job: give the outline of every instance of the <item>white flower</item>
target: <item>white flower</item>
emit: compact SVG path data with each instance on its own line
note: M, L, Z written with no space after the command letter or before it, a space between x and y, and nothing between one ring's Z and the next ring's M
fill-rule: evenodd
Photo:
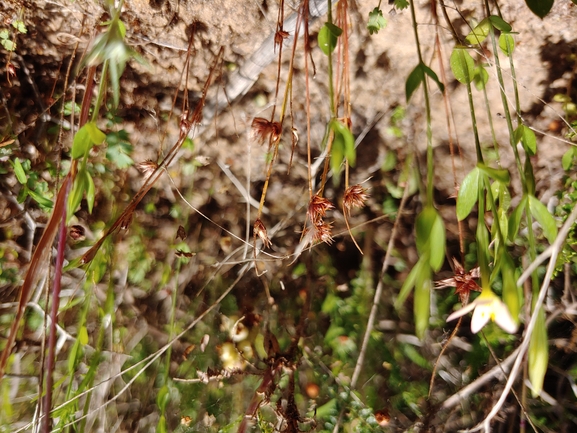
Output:
M447 319L447 321L452 321L474 310L471 322L471 331L475 333L479 332L488 322L491 319L500 327L505 331L512 334L516 332L518 328L518 324L513 319L507 307L491 289L483 289L480 295L473 301L464 307L452 313Z

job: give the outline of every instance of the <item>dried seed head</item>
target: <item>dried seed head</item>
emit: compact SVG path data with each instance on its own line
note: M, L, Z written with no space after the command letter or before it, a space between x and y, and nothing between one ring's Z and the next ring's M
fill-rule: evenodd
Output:
M331 233L331 223L326 223L321 218L314 226L313 243L320 242L324 242L329 245L332 245L333 239Z
M145 181L147 180L158 167L157 163L151 160L146 160L146 161L135 164L138 169L143 175Z
M349 212L353 208L360 208L364 207L365 203L368 198L367 190L360 185L357 184L349 187L345 192L343 199L343 206L345 211Z
M190 130L191 126L191 123L188 118L189 114L189 110L184 110L181 115L180 118L180 130L181 136L187 135Z
M478 267L466 272L463 266L453 257L454 271L454 276L451 278L435 281L435 288L439 289L449 287L455 287L455 292L459 297L462 304L465 305L468 303L469 297L471 291L482 291L481 287L473 280L480 278L480 269Z
M321 197L315 194L311 199L308 209L308 213L313 224L313 225L317 225L317 221L318 222L322 223L322 219L326 214L328 210L334 209L333 205L328 199Z
M262 241L265 248L270 247L272 244L268 236L266 228L260 219L257 219L254 224L253 228L254 236L258 236L261 240Z
M277 142L280 137L282 129L280 122L272 122L264 118L260 117L255 117L251 125L252 130L251 133L252 139L259 144L263 144L269 136L273 142Z
M281 29L275 33L274 42L275 40L275 45L281 45L284 39L285 39L289 37L289 33Z

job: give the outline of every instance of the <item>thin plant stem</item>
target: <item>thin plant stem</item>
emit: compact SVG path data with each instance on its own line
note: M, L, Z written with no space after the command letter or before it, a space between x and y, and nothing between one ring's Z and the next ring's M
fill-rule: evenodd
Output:
M57 332L56 328L59 305L61 285L62 271L64 264L64 254L66 242L66 208L64 208L62 217L60 223L57 252L55 265L54 282L52 294L52 300L50 318L51 316L48 344L48 354L46 362L46 378L45 395L43 401L42 410L44 414L41 431L47 433L51 430L51 419L49 415L52 404L53 381L53 377L55 361L55 354L56 338ZM66 186L66 197L70 191L70 182Z
M527 352L531 338L532 333L536 325L539 309L543 303L556 266L557 258L562 248L570 229L577 218L577 205L573 210L560 230L556 239L550 248L550 258L546 273L533 309L533 313L530 321L526 328L521 345L520 345L508 380L500 397L484 420L469 431L479 431L483 429L488 433L490 430L490 423L499 412L516 380L519 370ZM517 283L519 286L523 282L520 277Z
M361 371L370 338L374 325L379 304L381 299L384 283L384 277L390 265L391 257L397 235L399 224L402 219L402 215L408 196L409 186L405 185L403 193L397 214L391 233L381 271L379 281L376 288L371 309L365 330L358 359L353 373L350 386L352 390L355 388Z

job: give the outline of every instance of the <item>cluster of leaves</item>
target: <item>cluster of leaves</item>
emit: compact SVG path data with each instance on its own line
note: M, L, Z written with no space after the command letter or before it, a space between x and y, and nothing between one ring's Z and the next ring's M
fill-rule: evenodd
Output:
M0 29L0 44L6 51L12 52L16 50L17 46L13 33L14 31L18 34L27 34L27 29L23 20L17 19L13 20L11 24L14 30L6 29L7 28Z

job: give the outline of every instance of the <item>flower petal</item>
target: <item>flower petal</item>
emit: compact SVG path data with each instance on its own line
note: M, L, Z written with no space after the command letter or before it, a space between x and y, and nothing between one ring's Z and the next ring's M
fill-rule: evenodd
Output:
M494 307L494 319L497 325L502 328L506 332L512 334L517 333L518 325L512 317L507 307L503 302L499 301L499 304Z
M447 317L446 322L451 321L463 316L473 310L477 305L478 304L474 301L456 311Z
M471 322L471 330L473 333L477 333L487 324L491 317L493 310L493 302L484 302L477 305L473 314Z

